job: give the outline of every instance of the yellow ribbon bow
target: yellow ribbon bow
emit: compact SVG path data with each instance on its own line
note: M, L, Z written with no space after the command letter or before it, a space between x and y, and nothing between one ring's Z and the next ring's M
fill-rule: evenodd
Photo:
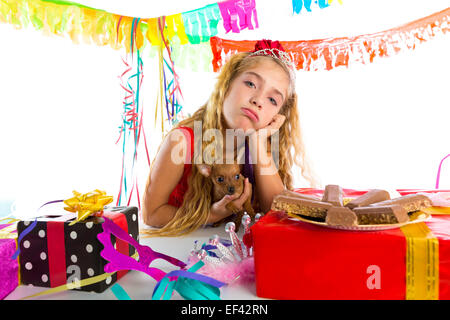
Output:
M84 220L92 214L98 213L102 216L104 207L105 206L113 201L113 196L107 196L105 192L97 189L88 193L82 194L76 191L73 191L74 197L63 201L68 207L64 207L64 209L70 212L78 212L77 220L72 221L69 225L72 225L80 221Z

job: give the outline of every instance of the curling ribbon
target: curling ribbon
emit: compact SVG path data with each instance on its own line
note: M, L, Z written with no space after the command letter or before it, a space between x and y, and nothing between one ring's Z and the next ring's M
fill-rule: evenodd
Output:
M436 184L435 189L439 189L440 175L442 164L445 159L449 157L450 157L450 154L449 154L445 156L440 162L438 169L436 180Z
M115 283L111 288L111 290L118 300L131 300L131 299L125 290L117 283Z
M3 224L5 225L0 225L0 239L17 239L16 224Z
M23 300L40 296L62 292L67 290L81 287L97 283L105 280L109 277L111 277L116 273L114 272L110 273L105 273L92 277L81 280L74 282L69 283L56 287L47 290L31 295L22 298L19 300ZM134 255L129 258L135 259L139 256L136 252Z
M107 196L105 192L97 189L93 191L83 194L73 190L74 197L63 201L67 205L64 209L70 212L77 212L78 216L76 220L72 221L69 225L70 226L80 221L84 220L92 214L102 214L105 206L113 201L113 196Z
M20 253L20 244L23 238L34 229L37 224L37 218L35 218L35 221L22 232L17 240L17 249L16 251L11 258L11 259L16 260Z
M130 204L134 189L138 200L138 206L140 209L140 201L137 177L134 177L134 170L138 157L137 152L140 140L141 132L144 136L144 142L147 155L148 164L150 165L150 160L144 129L142 125L143 119L143 107L139 111L140 101L140 90L142 86L143 78L143 62L140 53L140 46L142 45L137 43L138 40L136 31L139 26L140 19L133 19L131 30L129 30L130 36L129 50L132 60L135 54L134 50L135 44L137 49L136 52L137 61L136 73L130 75L125 84L123 78L133 69L123 57L122 60L127 69L118 77L121 81L120 85L125 92L123 104L124 109L122 126L120 128L120 135L116 144L122 139L122 168L119 191L117 198L116 205L120 205L123 197L128 200L127 205ZM128 138L131 134L134 145L133 154L127 157L128 146L130 145ZM128 176L129 172L127 168L128 158L132 159L131 172L131 180ZM150 26L147 31L147 35L152 29L153 20L149 19L146 23ZM132 187L129 195L128 193L128 181L132 180Z
M189 298L217 298L219 292L217 288L225 284L214 279L193 273L202 265L197 265L196 268L192 268L188 271L182 270L173 271L168 274L159 269L150 266L151 262L156 259L162 259L172 264L181 268L185 268L186 264L180 260L152 250L150 247L141 245L110 219L106 218L102 225L103 231L97 237L104 247L100 254L105 260L109 261L104 268L105 272L109 272L121 270L137 270L145 273L159 282L155 288L154 295L156 290L158 292L157 297L165 291L176 290L184 297ZM139 260L137 261L116 251L112 245L110 240L111 234L135 247L139 256ZM190 279L188 280L177 279L181 282L177 285L172 281L174 277L180 277ZM171 294L168 294L165 299L170 298Z
M405 236L407 244L406 263L406 300L439 300L439 242L432 232L424 222L420 222L401 227L401 230Z
M184 262L161 253L153 251L150 247L141 245L129 235L126 231L122 230L119 226L106 217L104 223L102 224L103 232L96 236L104 246L104 248L100 254L105 260L110 261L105 266L105 271L110 272L127 269L128 270L137 270L145 273L152 277L158 281L164 277L165 273L158 269L150 267L149 266L154 259L162 259L176 266L183 268L187 265ZM111 234L124 241L135 247L139 255L139 261L132 260L127 256L122 255L117 251L113 247L110 240Z
M17 237L17 229L16 231L17 222L21 220L12 218L8 217L5 217L7 218L2 218L0 219L0 223L3 222L5 223L0 224L0 239L16 239Z
M178 291L182 297L188 300L216 300L220 299L220 292L219 288L225 285L224 283L209 277L196 273L194 273L204 265L203 261L199 261L186 271L182 270L178 270L170 272L156 285L152 296L152 300L169 300L172 295L174 290ZM175 278L175 280L171 280L171 278Z

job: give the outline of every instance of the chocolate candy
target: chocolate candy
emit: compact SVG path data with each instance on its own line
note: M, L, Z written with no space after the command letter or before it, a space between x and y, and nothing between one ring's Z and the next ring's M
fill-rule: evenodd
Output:
M338 185L326 185L323 196L322 201L322 202L326 202L330 203L335 206L343 206L343 192L342 188Z
M350 209L346 207L338 206L334 206L328 210L325 222L330 225L343 226L357 226L358 222L356 214Z
M282 195L292 197L296 197L302 199L316 201L320 201L320 199L318 196L303 194L299 193L289 190L285 189L281 194Z
M390 206L357 207L353 209L353 210L357 217L359 225L388 224L403 223L409 221L408 213L402 206L398 205L388 205Z
M407 212L412 212L420 210L424 208L432 206L431 200L427 196L419 194L411 194L393 199L375 203L374 203L369 206L377 207L381 206L394 205L399 205L403 207Z
M329 203L304 199L297 197L293 197L287 196L280 194L275 197L272 204L272 210L279 211L283 211L294 214L325 219L327 210L333 206Z
M352 209L358 207L362 207L374 203L386 200L390 200L390 196L388 192L384 190L378 189L373 189L344 205L349 208Z

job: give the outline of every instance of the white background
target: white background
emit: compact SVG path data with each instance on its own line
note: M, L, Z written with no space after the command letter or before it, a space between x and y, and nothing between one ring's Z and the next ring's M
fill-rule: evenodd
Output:
M120 182L122 146L116 143L121 122L123 92L117 77L125 68L122 62L123 52L93 45L74 44L68 39L45 35L33 29L16 31L12 25L0 24L0 116L0 202L14 201L18 215L29 214L46 201L69 198L72 191L87 192L97 188L117 197ZM322 187L330 183L349 188L434 188L439 161L450 152L449 107L450 42L448 34L420 45L415 51L403 52L393 57L376 59L371 65L358 65L321 72L297 72L297 84L301 122L307 153ZM239 34L225 34L220 21L218 37L240 40L247 39L300 40L368 34L389 29L450 7L450 1L371 1L343 0L342 6L335 0L330 7L322 10L313 6L314 11L293 15L291 0L269 1L256 0L260 28L252 31L244 30ZM78 3L120 14L145 18L178 13L199 8L212 2L208 1L84 1ZM161 138L161 128L154 123L155 101L159 87L157 59L144 52L144 85L142 96L146 117L145 128L152 160ZM206 101L213 87L216 74L178 69L184 97L183 112L192 112ZM149 172L144 149L140 148L136 173L141 193ZM450 159L442 167L440 188L450 189ZM297 171L295 187L308 187ZM138 205L134 197L131 204Z

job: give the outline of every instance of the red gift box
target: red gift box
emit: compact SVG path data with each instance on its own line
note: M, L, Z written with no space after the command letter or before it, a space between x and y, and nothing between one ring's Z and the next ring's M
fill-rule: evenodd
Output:
M285 212L271 211L252 226L256 281L256 292L259 297L278 299L319 299L323 300L336 299L379 299L388 300L411 299L450 299L450 216L446 215L432 216L429 220L394 229L374 231L350 231L333 229L311 224L289 217ZM344 189L344 196L354 197L367 192ZM314 189L302 189L303 193L316 194L322 192ZM414 191L402 190L401 195L412 193Z

